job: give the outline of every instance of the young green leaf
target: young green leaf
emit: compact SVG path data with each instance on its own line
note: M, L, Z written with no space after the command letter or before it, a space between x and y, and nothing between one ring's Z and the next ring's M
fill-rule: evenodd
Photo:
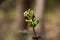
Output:
M29 9L28 10L24 12L24 17L25 17L29 18L24 20L31 26L29 27L36 27L36 26L39 22L35 17L33 13L33 10Z

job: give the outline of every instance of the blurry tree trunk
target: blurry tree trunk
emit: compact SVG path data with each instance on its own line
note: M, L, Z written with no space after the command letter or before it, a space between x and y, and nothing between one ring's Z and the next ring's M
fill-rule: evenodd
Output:
M9 33L8 34L6 38L6 40L19 40L14 37L16 37L16 33L19 29L22 30L23 30L23 25L24 27L23 23L24 25L23 21L24 23L23 12L22 14L23 10L23 2L22 4L23 0L16 0L16 10L15 17L15 21L11 24Z
M18 31L16 30L21 29L22 31L23 27L24 22L23 24L24 21L23 12L23 2L22 4L23 0L16 0L16 9L15 20L13 24L13 27L11 29L14 31Z
M34 10L36 18L39 20L39 24L37 25L36 29L39 33L39 34L42 38L44 35L43 31L44 32L43 20L43 16L44 10L44 5L45 1L43 0L36 0L35 2L35 6Z

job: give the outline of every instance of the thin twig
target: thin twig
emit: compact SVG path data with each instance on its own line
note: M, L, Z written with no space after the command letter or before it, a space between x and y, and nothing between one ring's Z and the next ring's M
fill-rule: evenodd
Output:
M33 26L33 31L36 38L37 36L36 32Z

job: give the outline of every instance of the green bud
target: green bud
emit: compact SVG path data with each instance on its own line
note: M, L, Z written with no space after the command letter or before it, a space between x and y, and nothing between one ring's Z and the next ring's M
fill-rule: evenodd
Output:
M33 22L32 21L32 19L28 20L26 19L25 21L29 23Z
M33 11L34 10L29 9L28 10L24 12L24 17L25 17L29 18L25 20L30 26L31 27L36 27L36 25L40 22L35 18L33 18L33 14L34 16Z

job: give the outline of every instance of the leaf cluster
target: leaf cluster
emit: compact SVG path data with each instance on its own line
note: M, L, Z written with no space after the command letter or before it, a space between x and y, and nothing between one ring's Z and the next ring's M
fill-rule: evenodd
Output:
M29 27L36 27L36 25L40 22L35 18L33 10L29 9L28 10L24 12L24 17L26 17L25 21L31 26Z

